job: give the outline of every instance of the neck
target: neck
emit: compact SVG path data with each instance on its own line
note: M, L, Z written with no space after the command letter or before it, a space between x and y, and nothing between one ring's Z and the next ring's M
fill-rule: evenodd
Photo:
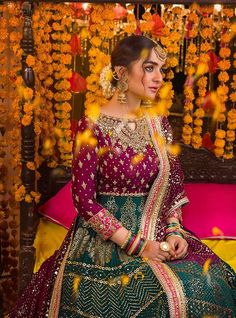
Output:
M141 103L141 99L131 94L127 94L127 99L125 104L120 104L118 100L118 92L116 91L112 98L108 103L107 105L102 107L104 111L112 115L119 117L135 117L135 113L139 111Z

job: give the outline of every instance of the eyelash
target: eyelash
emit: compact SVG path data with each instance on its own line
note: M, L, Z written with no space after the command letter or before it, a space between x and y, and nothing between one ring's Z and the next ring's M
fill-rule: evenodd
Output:
M151 66L146 66L145 69L145 71L150 72L152 72L154 70L154 66L150 65ZM162 75L163 71L162 68L161 70L160 68L159 70Z

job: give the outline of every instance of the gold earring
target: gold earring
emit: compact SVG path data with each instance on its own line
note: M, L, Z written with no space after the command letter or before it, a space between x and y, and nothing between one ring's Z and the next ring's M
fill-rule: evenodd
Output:
M125 93L128 89L128 85L127 78L124 77L120 79L117 84L118 94L118 100L120 104L126 104L127 100L126 94Z

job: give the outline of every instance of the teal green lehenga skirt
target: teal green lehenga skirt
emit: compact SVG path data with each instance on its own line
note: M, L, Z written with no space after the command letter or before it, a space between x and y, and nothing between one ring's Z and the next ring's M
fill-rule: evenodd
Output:
M65 266L62 284L62 289L59 314L60 318L98 317L103 318L129 318L133 317L146 318L164 318L171 317L171 310L167 295L150 265L142 259L128 256L115 244L111 240L105 241L86 223L78 217L75 227L74 237ZM200 317L211 316L223 318L235 317L236 312L231 290L223 273L222 268L219 264L211 266L208 275L202 275L202 267L196 262L187 260L166 263L180 282L185 300L184 305L186 309L185 317ZM96 199L120 220L124 226L134 232L138 231L146 198L145 196L115 196L101 195ZM229 305L225 306L226 300Z

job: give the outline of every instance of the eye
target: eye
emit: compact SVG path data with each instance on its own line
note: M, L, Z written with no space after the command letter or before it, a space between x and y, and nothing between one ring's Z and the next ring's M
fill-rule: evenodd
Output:
M150 72L152 72L154 69L153 65L149 65L145 66L144 70L145 68L145 71Z

